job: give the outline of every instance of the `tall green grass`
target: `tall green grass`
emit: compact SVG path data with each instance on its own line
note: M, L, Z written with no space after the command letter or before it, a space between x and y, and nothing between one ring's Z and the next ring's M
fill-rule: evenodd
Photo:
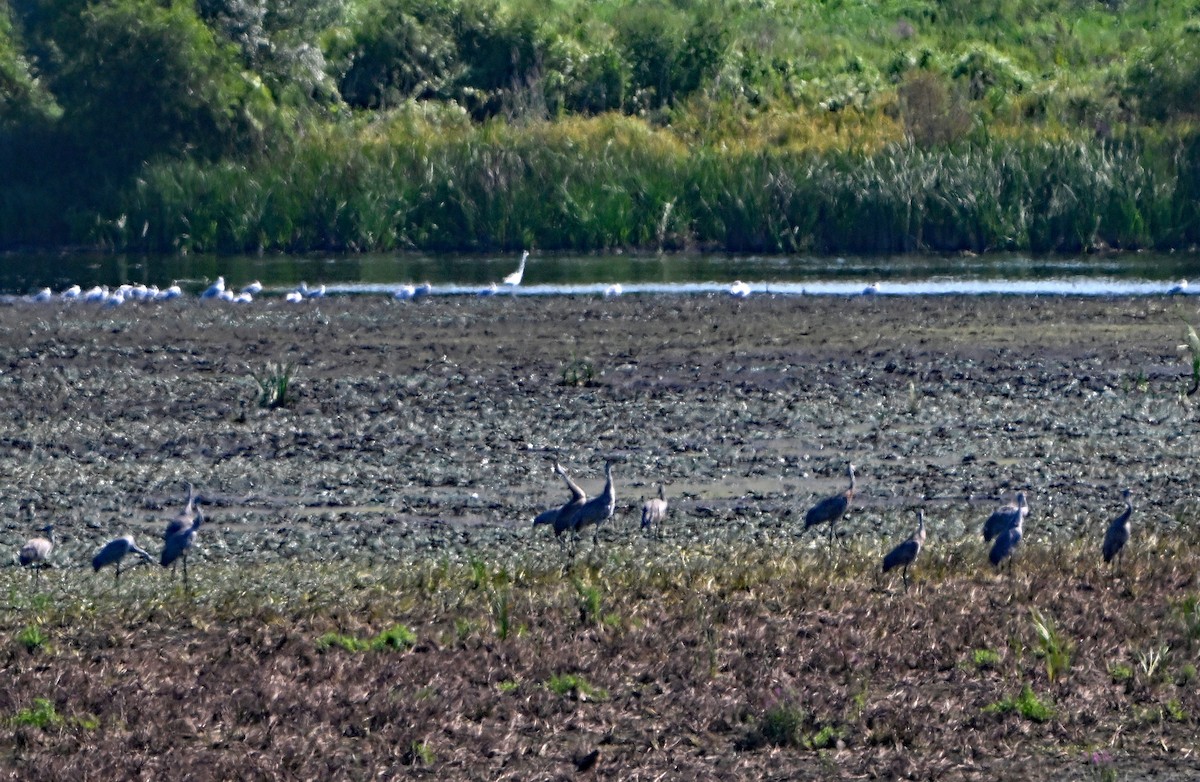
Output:
M610 117L530 126L411 124L317 133L269 159L252 164L172 162L151 166L103 224L112 243L123 249L214 252L344 250L500 251L532 246L547 250L720 248L736 252L876 253L1015 250L1041 252L1184 247L1198 239L1194 193L1200 192L1200 168L1183 142L1128 140L995 138L926 149L900 141L868 149L798 150L767 146L686 145L674 134L632 118Z

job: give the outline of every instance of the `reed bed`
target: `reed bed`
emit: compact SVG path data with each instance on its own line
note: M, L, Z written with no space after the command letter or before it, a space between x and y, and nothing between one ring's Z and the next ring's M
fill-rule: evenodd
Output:
M735 252L883 253L919 251L982 252L998 250L1076 253L1108 249L1179 248L1196 241L1193 174L1187 155L1158 143L1002 140L929 149L896 142L874 150L814 152L705 145L689 148L669 132L616 117L558 125L390 133L368 144L335 133L300 143L288 155L254 164L165 163L152 167L107 225L123 225L111 241L123 249L218 252L340 250L510 251L529 246L549 250L667 249L719 248Z

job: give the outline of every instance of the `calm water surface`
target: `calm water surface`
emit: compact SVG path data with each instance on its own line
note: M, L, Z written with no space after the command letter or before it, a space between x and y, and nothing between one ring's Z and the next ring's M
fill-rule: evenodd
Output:
M752 293L857 295L876 282L881 295L978 294L1099 295L1150 295L1168 293L1181 279L1197 278L1194 292L1200 293L1200 253L1158 254L1146 253L1072 257L1033 257L1017 255L868 257L738 256L715 254L613 254L585 256L535 253L529 257L520 295L601 294L618 283L625 294L652 294L725 292L734 281L745 281ZM266 256L149 256L0 254L0 295L25 296L47 287L56 292L76 284L84 287L141 284L165 287L177 282L186 292L199 292L220 275L235 289L253 280L261 280L267 294L282 295L304 281L311 286L324 284L329 293L389 294L405 283L431 283L435 294L477 294L516 269L519 254L433 256L417 254Z

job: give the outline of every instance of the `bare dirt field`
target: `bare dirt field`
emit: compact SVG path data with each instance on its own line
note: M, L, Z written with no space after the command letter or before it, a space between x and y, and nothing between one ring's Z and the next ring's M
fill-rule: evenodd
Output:
M19 303L0 308L0 544L14 555L0 571L0 768L12 779L365 779L370 778L561 779L584 775L615 779L1194 779L1200 772L1200 550L1196 418L1181 319L1200 321L1191 298L931 297L704 297L538 298L436 298L408 305L376 297L208 306L195 302L113 308ZM182 507L188 481L203 495L205 519L189 557L189 587L158 566L92 574L90 558L107 539L129 532L157 556L164 522ZM601 489L605 459L615 458L616 514L597 535L566 543L531 519L568 496L550 466L556 457L591 496ZM1025 490L1032 508L1012 570L993 571L978 531L989 512ZM845 489L847 463L857 466L857 493L831 547L824 528L804 534L804 513L817 499ZM930 530L909 589L877 572L882 553L911 534L920 507ZM1100 541L1126 487L1134 490L1133 542L1116 572L1100 561ZM15 563L19 546L52 520L56 547L37 583ZM278 364L293 365L288 405L261 407L259 382ZM639 529L640 506L664 482L671 509L659 535Z

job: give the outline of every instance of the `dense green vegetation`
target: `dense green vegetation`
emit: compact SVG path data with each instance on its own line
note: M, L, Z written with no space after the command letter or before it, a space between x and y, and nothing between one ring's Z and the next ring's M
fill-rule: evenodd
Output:
M0 0L0 247L77 244L150 251L218 251L418 248L428 250L565 249L718 247L736 251L870 252L1185 248L1199 242L1200 142L1192 117L1200 97L1200 5L1132 2L901 0L880 3L705 0L558 0L552 4L507 0L241 0Z

